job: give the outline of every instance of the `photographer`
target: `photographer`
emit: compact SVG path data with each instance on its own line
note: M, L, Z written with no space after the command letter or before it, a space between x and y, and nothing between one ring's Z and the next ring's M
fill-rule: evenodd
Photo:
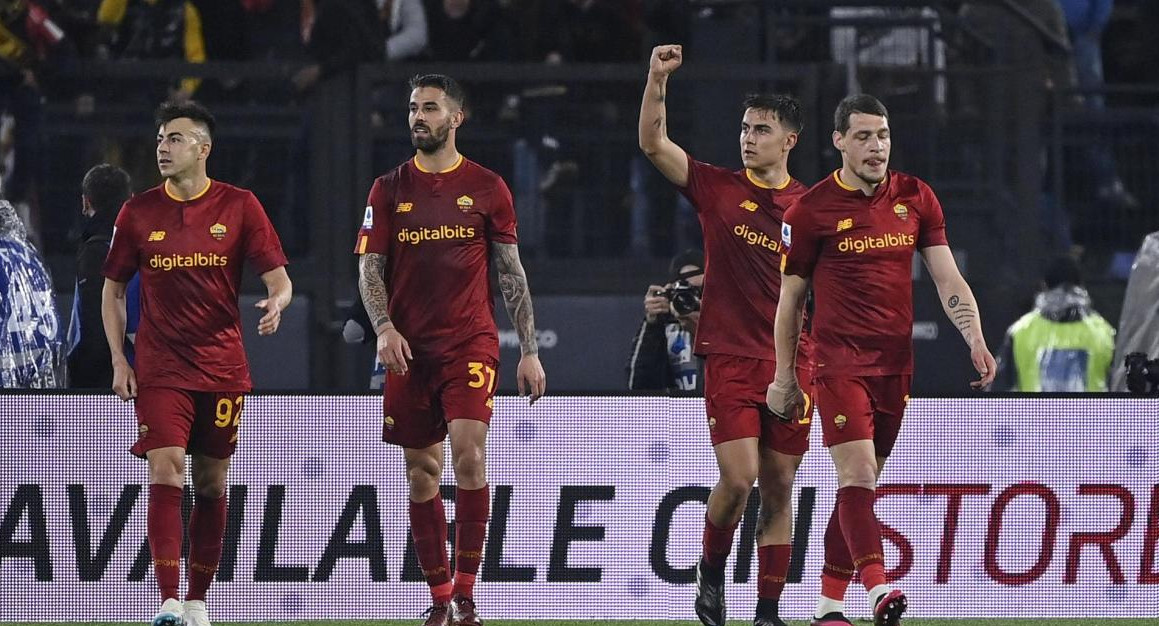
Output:
M1026 314L1009 327L1002 350L997 360L998 373L990 390L1024 392L1107 392L1107 382L1112 363L1115 331L1105 319L1093 309L1089 295L1083 286L1080 266L1072 256L1055 258L1043 276L1043 290L1036 296L1034 310Z
M627 368L629 390L691 391L703 389L702 361L693 354L693 341L700 313L700 299L704 268L704 254L699 250L688 250L673 258L669 272L670 281L666 286L650 285L644 299L645 318L634 338Z

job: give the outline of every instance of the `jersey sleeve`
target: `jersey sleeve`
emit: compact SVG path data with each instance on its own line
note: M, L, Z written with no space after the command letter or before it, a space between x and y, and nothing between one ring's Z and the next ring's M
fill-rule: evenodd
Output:
M127 282L139 270L139 262L140 240L133 227L131 212L126 204L121 209L116 219L109 250L102 268L102 273L104 277L117 282Z
M944 215L942 206L931 188L923 183L921 187L922 201L917 246L918 250L933 246L948 245Z
M491 242L513 244L518 242L516 217L513 205L512 194L506 184L500 177L497 181L492 203L485 215L486 224L487 240Z
M815 227L811 218L812 212L808 209L806 201L799 200L791 203L784 215L781 235L784 252L781 267L783 273L805 277L811 276L823 243L819 230Z
M280 240L261 203L253 194L247 194L244 217L244 244L246 260L255 270L259 275L288 264Z
M695 208L698 213L711 211L717 203L712 201L715 196L713 181L713 175L719 168L696 160L690 155L686 153L686 157L688 161L688 178L687 185L679 190Z
M358 232L353 253L360 255L368 253L384 254L388 253L390 241L389 232L389 196L384 178L380 177L375 180L369 192L361 226Z

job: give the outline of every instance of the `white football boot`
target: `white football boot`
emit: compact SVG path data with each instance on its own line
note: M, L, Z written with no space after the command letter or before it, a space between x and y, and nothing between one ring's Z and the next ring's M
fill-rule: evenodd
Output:
M211 626L207 611L207 607L205 601L197 600L187 600L184 604L184 612L185 626Z
M169 598L164 601L156 615L152 619L151 626L184 626L185 624L182 603L174 598Z

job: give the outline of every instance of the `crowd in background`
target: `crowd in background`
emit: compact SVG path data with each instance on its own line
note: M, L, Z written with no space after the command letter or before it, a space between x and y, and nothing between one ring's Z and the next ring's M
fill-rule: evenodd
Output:
M839 20L853 18L938 19L940 14L924 7L803 7L766 2L762 13L753 12L757 2L699 2L695 0L0 0L0 194L26 227L21 236L33 250L42 249L41 220L75 220L76 207L41 208L44 187L50 184L43 168L45 103L68 103L80 118L109 103L149 110L163 99L195 98L211 104L305 103L323 82L360 64L404 62L641 63L652 46L661 42L684 43L692 55L712 55L696 25L734 14L733 24L761 15L773 26L757 57L768 63L842 63L860 67L858 86L904 99L906 86L872 68L918 64L943 70L964 53L907 28L853 28ZM1013 45L1012 56L1042 65L1044 86L1077 89L1074 107L1099 115L1113 104L1158 105L1156 93L1101 93L1104 83L1159 83L1159 49L1151 40L1159 22L1159 3L1140 0L1030 0L1019 5L1042 27L1032 30L1034 43L995 27L989 2L938 2L939 10L976 20L978 33ZM653 172L642 165L633 145L617 158L565 152L553 136L515 136L510 180L522 215L528 215L529 248L535 253L535 212L571 217L596 208L576 206L586 173L600 167L616 169L600 178L614 182L594 204L616 217L622 204L634 207L630 225L614 229L621 239L582 238L585 227L608 219L596 211L587 223L569 222L542 236L541 247L597 256L614 250L657 257L695 245L693 216L668 189L659 201ZM177 75L165 84L142 81L133 92L100 80L85 81L66 69L90 62L114 64L123 59L186 62L234 61L268 63L286 74L274 87L221 78L205 79ZM1082 155L1095 189L1089 206L1132 214L1149 210L1125 181L1111 145L1094 140ZM632 85L624 94L598 93L581 118L571 110L546 109L547 113L596 128L633 117L639 94ZM1043 226L1048 244L1060 252L1072 250L1072 214L1055 208L1058 199L1043 191ZM496 120L515 119L519 93L475 86L480 114ZM654 214L670 212L688 221L660 246L643 234L656 228ZM112 146L99 159L124 165L140 185L150 181L134 169L129 148ZM1044 158L1044 179L1063 165ZM76 245L85 241L84 223L72 228ZM381 109L399 108L390 91ZM722 56L737 42L720 42ZM10 300L11 283L5 284L4 300ZM141 160L152 168L147 150Z

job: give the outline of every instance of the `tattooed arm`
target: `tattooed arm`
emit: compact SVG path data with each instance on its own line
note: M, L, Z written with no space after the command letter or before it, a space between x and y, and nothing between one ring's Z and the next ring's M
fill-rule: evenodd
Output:
M414 358L406 340L395 327L388 313L388 301L385 274L386 259L385 255L374 253L366 253L361 256L359 262L359 289L366 311L377 336L377 351L380 359L389 371L402 375L406 373L408 368L407 361Z
M682 188L688 185L688 163L685 151L669 139L667 132L667 119L665 102L668 76L679 67L682 61L682 48L678 45L662 45L653 49L648 76L643 96L638 126L639 146L644 153L668 180Z
M935 283L945 313L961 334L970 349L973 363L981 378L970 385L976 388L985 387L991 383L996 375L997 367L993 357L986 346L985 339L983 335L979 311L976 300L969 286L961 275L948 246L941 245L922 248L921 253L928 270Z
M518 335L522 354L517 373L517 384L520 394L530 393L532 403L544 394L545 386L545 376L539 360L532 302L525 271L520 260L517 244L492 242L492 252L498 272L498 280L505 306Z

